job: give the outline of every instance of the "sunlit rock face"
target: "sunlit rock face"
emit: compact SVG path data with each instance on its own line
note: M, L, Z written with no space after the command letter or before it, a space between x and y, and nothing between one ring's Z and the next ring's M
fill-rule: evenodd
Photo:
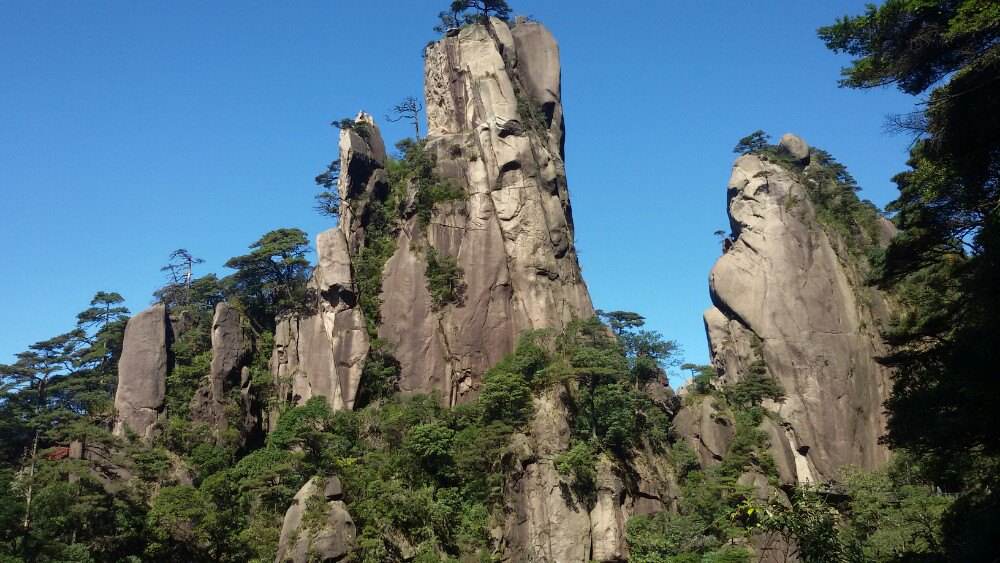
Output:
M151 439L155 424L163 410L170 357L170 346L172 338L171 326L166 307L161 304L149 308L131 318L127 323L118 368L118 383L115 396L115 416L114 435L123 436L131 432L143 439Z
M593 315L591 300L581 275L573 242L572 219L562 154L563 131L558 48L550 33L538 23L520 23L512 29L494 18L489 26L474 25L428 46L425 52L425 93L429 135L426 146L436 155L438 175L465 191L465 199L439 206L423 230L412 219L400 233L395 252L384 271L381 337L394 344L394 354L403 367L401 389L405 392L439 392L451 405L473 396L484 371L512 350L518 334L530 328L561 328L572 319ZM461 301L435 311L424 281L426 246L456 259L463 272L464 294Z
M272 371L284 396L296 405L322 394L335 409L353 408L373 335L379 337L400 366L400 392L437 394L448 406L475 398L483 373L512 350L519 334L531 328L562 328L573 319L592 316L593 309L573 245L573 225L562 155L563 131L558 48L550 33L538 23L520 23L513 28L494 18L489 25L473 25L426 47L425 102L429 133L425 148L436 160L435 173L464 195L435 205L427 221L413 213L415 194L407 188L393 238L395 250L382 267L379 319L366 319L358 303L358 256L371 241L378 207L390 204L391 195L384 142L371 116L361 113L355 121L364 125L340 132L340 220L338 226L317 238L318 266L311 282L316 297L315 310L284 318L278 325ZM461 271L461 297L443 305L434 301L427 285L428 253L453 258Z
M309 282L308 301L300 312L283 317L278 321L275 333L275 347L271 360L271 371L278 388L279 397L292 404L302 404L315 396L323 396L334 410L352 409L359 389L364 364L370 348L370 340L363 313L357 303L357 290L352 268L352 254L364 243L364 210L363 201L385 185L385 151L377 125L369 114L359 113L355 121L365 127L365 137L352 129L341 130L339 149L341 172L338 188L341 199L339 225L321 233L316 238L317 265ZM362 204L352 205L354 200L362 200Z
M786 398L779 403L765 402L765 406L777 414L779 423L766 429L783 482L814 482L835 479L846 464L872 469L887 461L888 450L877 442L886 425L881 405L887 396L889 372L875 360L887 351L878 334L889 309L883 295L864 284L858 269L842 250L842 242L821 227L800 175L759 155L745 155L736 161L728 187L728 209L733 235L710 274L710 291L714 306L705 313L704 320L714 363L724 384L738 382L755 360L763 359L769 372L783 386ZM798 163L808 163L810 149L798 136L786 135L779 145ZM887 240L893 232L890 223L880 224Z

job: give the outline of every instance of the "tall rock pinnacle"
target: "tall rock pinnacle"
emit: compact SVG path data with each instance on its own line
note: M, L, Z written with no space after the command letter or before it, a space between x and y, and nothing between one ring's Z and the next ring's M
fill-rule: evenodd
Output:
M381 336L395 345L395 355L403 367L402 391L441 392L453 404L475 387L482 373L512 350L518 334L530 328L560 328L573 319L594 313L573 246L572 219L563 163L558 49L552 36L540 23L521 23L512 30L496 18L487 26L475 24L426 48L425 93L428 122L427 150L435 153L440 176L465 190L465 200L437 209L424 234L428 246L455 258L464 275L464 302L435 313L423 279L426 252L413 251L419 237L413 218L401 229L393 257L387 263L384 278Z
M169 368L170 343L172 335L171 325L165 305L156 305L132 317L128 322L125 331L121 357L118 366L118 383L115 396L115 417L114 433L122 437L131 432L144 439L149 439L164 405L166 380Z

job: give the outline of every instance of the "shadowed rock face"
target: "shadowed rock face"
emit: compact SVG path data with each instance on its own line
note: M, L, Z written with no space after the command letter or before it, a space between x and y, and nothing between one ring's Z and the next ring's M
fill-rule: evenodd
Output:
M153 427L163 407L165 395L165 387L169 366L169 349L171 341L171 329L166 307L162 305L156 305L128 319L124 336L122 353L118 366L118 382L115 398L116 416L114 430L115 435L124 436L127 429L144 439L150 438Z
M239 386L248 392L249 380L249 370L247 366L250 351L250 340L244 336L240 312L225 302L216 305L212 325L211 339L212 345L212 360L207 380L199 388L191 400L191 415L193 420L211 425L218 436L226 427L227 423L225 413L227 391ZM243 404L246 417L250 415L246 397Z
M766 429L771 437L772 451L784 480L804 482L836 479L840 467L850 464L872 469L887 461L888 451L877 442L885 423L881 405L887 395L889 372L873 359L886 351L877 333L887 308L883 295L865 286L851 260L837 255L838 240L830 236L817 221L815 211L798 176L779 165L753 154L737 159L728 188L728 207L734 241L712 269L709 282L713 305L704 316L713 361L725 384L738 381L754 360L763 357L769 372L783 387L787 398L782 403L764 405L780 415L783 425ZM808 160L808 146L798 137L786 135L780 144L795 160Z

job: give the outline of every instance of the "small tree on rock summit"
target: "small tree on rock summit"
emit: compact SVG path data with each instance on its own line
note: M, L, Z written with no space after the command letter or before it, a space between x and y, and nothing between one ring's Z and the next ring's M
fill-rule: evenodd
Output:
M767 148L770 136L762 130L757 130L752 133L740 139L736 146L734 147L733 152L737 154L744 155L762 151Z
M509 19L512 11L505 0L452 0L448 10L439 12L440 24L433 29L441 33L468 24L485 23L491 16L505 21Z

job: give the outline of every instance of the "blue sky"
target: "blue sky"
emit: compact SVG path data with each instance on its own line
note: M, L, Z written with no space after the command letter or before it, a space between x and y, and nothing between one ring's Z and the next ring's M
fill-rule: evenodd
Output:
M221 265L270 229L295 225L314 235L333 224L312 211L313 177L336 155L336 135L329 122L364 109L380 117L403 97L422 93L422 49L446 0L267 2L123 1L108 2L0 2L0 193L3 211L0 232L5 251L0 280L0 363L32 343L68 330L96 290L120 291L134 313L148 305L164 279L159 269L173 249L184 247L206 260L200 273L225 272ZM760 127L777 136L791 130L845 163L864 188L862 196L884 206L896 193L890 178L905 166L907 139L882 133L884 115L907 110L915 101L892 90L854 91L837 88L838 69L848 61L827 51L814 34L817 27L862 10L864 1L598 1L509 0L516 12L535 16L553 30L562 51L567 163L581 263L595 303L599 308L633 310L646 315L650 327L681 343L688 362L708 361L701 314L708 305L707 275L720 250L712 231L726 228L725 191L738 138ZM387 145L409 134L405 125L382 124Z

